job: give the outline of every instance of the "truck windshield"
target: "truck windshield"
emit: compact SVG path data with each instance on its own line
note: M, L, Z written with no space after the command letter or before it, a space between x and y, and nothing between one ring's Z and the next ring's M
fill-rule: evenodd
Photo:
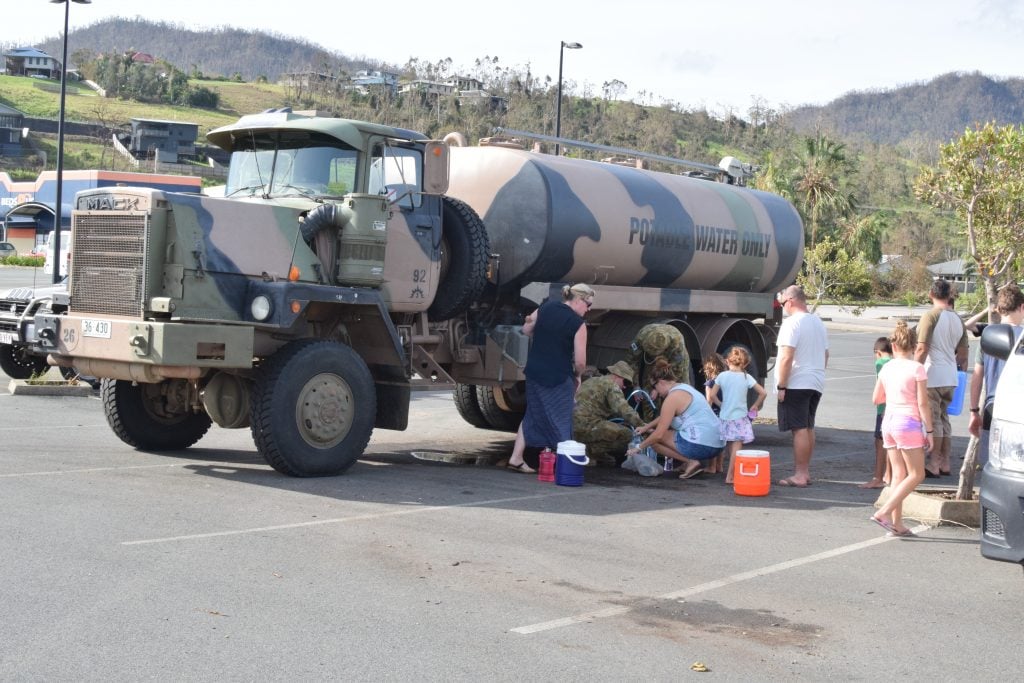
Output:
M306 131L272 131L267 133L253 134L246 139L238 140L231 156L229 172L224 196L260 196L266 198L277 196L342 197L354 190L358 157L356 150L331 137Z

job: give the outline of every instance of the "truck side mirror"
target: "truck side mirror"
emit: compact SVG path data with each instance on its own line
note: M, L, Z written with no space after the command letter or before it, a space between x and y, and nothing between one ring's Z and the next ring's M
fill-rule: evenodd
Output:
M423 190L425 194L443 194L447 191L449 183L449 162L448 147L445 143L438 141L430 141L425 144L424 153L424 167Z

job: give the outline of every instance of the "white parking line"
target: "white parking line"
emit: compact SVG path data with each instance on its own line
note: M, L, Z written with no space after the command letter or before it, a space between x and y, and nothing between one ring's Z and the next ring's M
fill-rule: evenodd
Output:
M141 469L168 467L181 467L185 465L178 463L167 463L163 464L146 465L128 466L106 467L60 470L40 471L17 473L10 473L0 474L0 478L12 478L42 476L53 475L61 475L113 471ZM188 464L197 464L195 463L185 463Z
M764 576L871 547L886 542L900 540L896 537L883 536L844 546L812 555L741 573L681 590L637 600L639 602L655 599L677 600ZM618 606L511 629L513 633L526 635L609 617L622 615L632 610L632 606ZM911 530L916 534L929 529L928 525L919 525Z
M592 487L571 491L565 491L461 503L449 505L419 507L376 513L372 513L312 521L224 531L184 535L122 542L121 545L131 546L204 539L300 528L378 519L467 507L476 507L571 495L577 495L587 492L603 492L604 488Z
M80 424L80 423L65 425L46 425L47 432L65 429L72 429L95 428L104 427L102 428L110 429L107 422L92 424ZM39 431L39 425L35 424L24 424L16 426L6 426L0 427L0 431Z

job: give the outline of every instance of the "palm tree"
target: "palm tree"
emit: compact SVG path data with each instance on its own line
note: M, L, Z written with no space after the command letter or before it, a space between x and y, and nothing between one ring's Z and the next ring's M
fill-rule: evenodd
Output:
M855 197L843 192L843 179L854 172L854 165L846 156L844 144L832 141L819 132L815 137L805 138L803 151L797 155L797 167L793 183L794 198L802 214L811 225L810 248L814 247L822 218L828 216L846 216L856 208Z

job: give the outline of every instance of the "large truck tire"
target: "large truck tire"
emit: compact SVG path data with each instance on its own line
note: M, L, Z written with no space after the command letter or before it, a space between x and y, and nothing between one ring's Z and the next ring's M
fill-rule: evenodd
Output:
M433 302L428 310L431 321L443 321L460 315L479 299L487 283L487 272L490 248L487 233L483 222L473 209L462 201L449 197L443 197L441 263L440 282Z
M169 410L160 384L145 384L122 380L104 379L101 384L101 398L108 423L114 432L123 442L140 450L151 451L182 450L189 447L201 439L210 428L212 421L206 413L174 412Z
M296 341L284 346L261 366L254 383L251 405L251 431L258 450L271 467L286 475L300 477L332 476L344 472L362 455L372 434L376 412L376 394L372 376L364 361L353 349L338 342L312 339Z
M525 412L508 411L502 408L494 393L501 392L500 388L482 385L478 385L476 389L476 398L483 416L492 429L510 432L516 432Z
M482 412L476 396L476 385L466 384L456 384L453 394L453 399L459 414L466 422L475 427L483 429L490 429L491 426L484 416Z
M49 366L45 357L27 353L27 347L8 344L0 344L0 369L11 378L23 380L46 372Z

